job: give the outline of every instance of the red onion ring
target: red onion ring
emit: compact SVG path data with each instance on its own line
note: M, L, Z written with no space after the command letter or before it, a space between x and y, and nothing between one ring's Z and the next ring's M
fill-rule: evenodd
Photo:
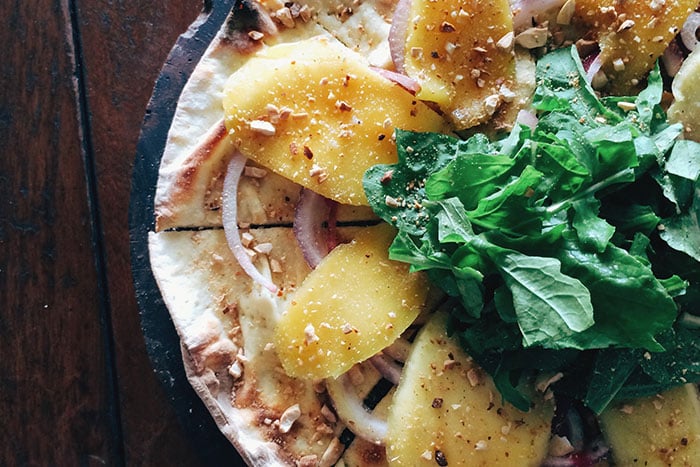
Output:
M376 67L370 67L371 69L387 79L399 85L405 89L414 96L419 92L420 92L421 88L420 84L415 80L409 76L388 70L382 68Z
M277 293L278 289L276 285L268 278L262 275L253 264L251 258L247 253L241 242L237 221L237 205L238 185L247 160L243 155L237 152L232 158L228 164L223 184L222 201L222 217L225 236L229 246L235 258L243 270L255 281L273 293Z
M409 23L409 18L411 7L411 0L399 0L397 4L392 18L392 22L388 38L390 53L392 60L397 71L400 73L405 73L405 47Z
M595 439L586 450L573 453L569 455L561 457L549 456L542 464L543 467L588 467L596 465L606 457L611 449L600 439Z
M369 361L382 376L394 385L398 385L403 368L394 361L394 360L380 352L369 359Z
M399 362L405 362L408 356L412 343L404 338L398 338L389 346L382 351L386 355Z
M538 119L536 115L532 112L524 109L521 109L518 113L516 119L516 123L518 123L527 126L530 130L534 131L538 123Z
M367 410L348 377L345 374L335 379L331 378L326 379L326 388L333 404L339 419L356 435L375 444L384 445L388 428L386 420L378 417Z
M594 56L593 55L592 60L588 61L590 56L585 59L583 63L586 74L586 80L588 84L592 84L594 78L597 73L601 70L603 63L599 53Z
M323 222L328 220L329 230L332 225L332 233L335 232L335 222L330 221L331 214L335 211L335 202L307 189L302 189L300 197L296 207L293 225L293 231L300 247L305 260L312 269L316 268L321 261L338 242L333 240L334 235L329 235L324 231Z
M700 28L700 12L692 12L684 24L680 32L681 39L685 47L691 52L696 49L699 41L698 38L698 28Z
M662 55L662 62L667 73L670 77L674 77L679 70L683 62L684 58L683 52L677 41L678 40L672 40Z

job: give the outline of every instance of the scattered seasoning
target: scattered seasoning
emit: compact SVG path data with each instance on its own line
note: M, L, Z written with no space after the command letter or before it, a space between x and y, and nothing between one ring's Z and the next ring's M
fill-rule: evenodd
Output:
M350 111L353 109L352 108L348 103L344 101L339 100L335 102L335 107L342 112L346 111Z
M316 335L314 326L312 324L308 324L305 328L304 330L305 338L305 344L308 345L315 342L319 341L319 337Z
M380 183L385 185L391 181L393 177L394 171L395 170L391 169L385 172L380 179Z
M443 22L442 22L439 28L440 32L448 33L455 32L456 28L450 23L446 21L445 21Z
M441 398L434 398L431 405L432 408L441 408L443 404L443 399Z
M435 453L435 460L438 465L443 467L448 465L447 459L446 458L444 454L441 450L436 450Z
M310 160L313 158L313 153L311 149L308 146L304 145L303 148L303 153L306 158Z
M314 163L312 167L309 171L309 176L318 178L317 179L318 183L322 183L328 178L328 174L326 170Z

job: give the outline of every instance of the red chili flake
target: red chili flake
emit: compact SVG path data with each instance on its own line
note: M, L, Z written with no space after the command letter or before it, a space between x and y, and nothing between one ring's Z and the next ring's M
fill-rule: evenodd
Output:
M310 160L313 158L313 153L309 147L305 145L303 147L303 152L305 157Z
M380 183L382 184L386 184L390 182L392 180L394 171L393 170L389 170L385 172L380 179Z

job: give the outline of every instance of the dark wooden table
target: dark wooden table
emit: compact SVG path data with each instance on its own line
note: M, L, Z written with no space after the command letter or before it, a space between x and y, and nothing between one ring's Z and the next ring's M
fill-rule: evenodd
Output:
M4 51L0 58L2 85L0 92L0 374L0 465L200 465L204 462L176 418L175 411L153 371L144 342L130 266L128 212L132 171L141 122L156 78L174 42L197 17L203 5L197 1L175 0L152 2L134 0L41 0L0 2L0 11L5 20L0 36Z

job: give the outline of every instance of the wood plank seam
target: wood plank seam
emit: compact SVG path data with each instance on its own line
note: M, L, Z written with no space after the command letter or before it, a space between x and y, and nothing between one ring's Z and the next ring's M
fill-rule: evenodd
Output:
M97 183L97 174L95 168L89 105L86 87L86 72L84 67L83 52L77 6L75 0L61 0L62 8L65 15L66 24L69 29L67 39L73 63L74 94L76 99L78 125L81 132L81 153L85 175L93 257L97 275L97 287L100 298L99 307L100 328L102 333L103 352L107 363L105 370L107 396L109 400L107 417L112 433L115 451L110 457L116 461L117 465L125 466L125 457L120 407L117 369L111 319L111 304L108 285L102 224L100 216Z

